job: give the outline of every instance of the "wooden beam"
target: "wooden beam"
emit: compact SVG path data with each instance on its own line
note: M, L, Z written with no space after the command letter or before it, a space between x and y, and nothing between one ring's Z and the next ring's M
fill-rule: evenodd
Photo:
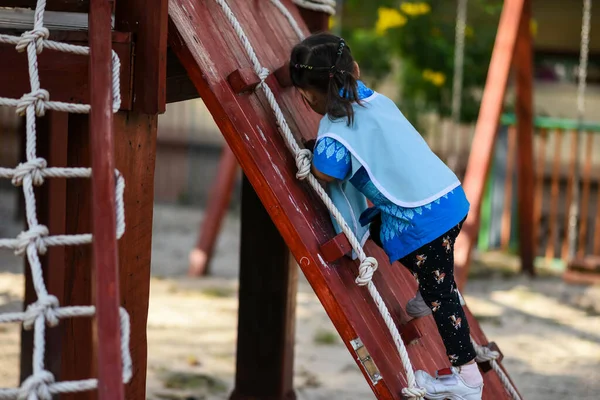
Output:
M47 0L46 10L55 11L87 13L89 9L89 0ZM0 0L0 7L5 7L28 8L35 9L38 0Z
M204 214L205 216L200 226L200 232L196 246L190 254L189 276L195 276L206 275L210 273L210 262L219 232L222 221L228 209L235 182L238 175L238 164L234 154L226 144L223 149L217 170L217 174L209 191L210 195L207 207Z
M455 251L455 262L457 282L461 288L466 283L471 254L478 235L482 200L497 134L499 121L503 106L510 68L515 50L516 42L525 0L506 0L504 3L495 42L480 109L463 184L464 189L471 206L469 215L456 242Z
M50 100L74 103L90 104L90 88L88 80L89 62L89 57L50 50L45 50L38 57L41 86L50 92ZM16 52L13 45L0 44L0 55L5 73L0 75L0 96L11 98L20 98L25 93L30 92L30 85L27 64L27 54ZM122 100L121 109L130 109L132 100L131 93L132 45L131 34L119 32L112 33L113 48L119 57L121 62L120 84ZM59 31L51 33L52 40L87 46L88 38L87 32L71 31Z
M190 79L185 69L181 64L176 56L170 48L167 49L167 72L166 95L166 102L171 103L193 99L200 97L196 88Z
M89 79L91 102L90 121L90 129L92 157L92 186L93 258L94 291L96 314L94 319L96 368L98 383L98 397L103 400L124 400L121 342L119 279L116 232L117 226L116 215L113 122L112 63L111 22L112 0L90 0L89 26L90 42L90 66Z
M237 361L235 385L231 400L292 400L296 398L293 388L293 369L296 293L297 289L298 267L290 256L286 245L248 180L244 176L242 186L242 211L240 269L238 338L237 343Z
M521 270L531 275L535 275L534 262L534 201L535 179L533 147L533 56L532 36L530 29L530 25L532 14L532 0L525 0L523 8L515 50L514 66L516 82L517 147L518 210L519 238L519 250L521 261Z
M136 40L136 55L134 69L134 110L147 114L156 114L166 112L166 78L167 42L168 0L121 0L116 2L115 15L115 29L134 33Z
M125 398L129 400L146 400L147 345L147 334L146 330L149 302L151 270L152 225L154 200L154 176L156 156L156 141L158 118L156 114L150 115L133 112L119 112L114 116L115 166L122 174L127 185L124 196L126 227L125 233L119 241L120 290L121 304L129 312L131 326L130 349L133 366L133 377L125 389Z

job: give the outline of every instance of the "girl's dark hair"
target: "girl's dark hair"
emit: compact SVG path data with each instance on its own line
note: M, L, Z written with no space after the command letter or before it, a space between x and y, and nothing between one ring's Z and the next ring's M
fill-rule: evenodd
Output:
M350 49L342 38L326 33L319 33L308 37L294 47L291 54L290 65L290 76L294 86L304 89L312 89L326 95L326 112L330 119L334 120L342 118L347 118L348 127L354 122L354 111L352 105L353 101L359 103L357 78L354 74L354 61Z

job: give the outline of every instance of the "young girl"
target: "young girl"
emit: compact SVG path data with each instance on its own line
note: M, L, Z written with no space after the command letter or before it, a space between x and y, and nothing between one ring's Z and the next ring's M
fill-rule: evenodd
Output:
M391 100L373 91L358 79L360 71L343 39L330 34L319 34L308 37L293 48L290 63L290 71L292 82L313 110L322 115L313 156L313 174L323 181L348 181L375 205L361 215L360 221L363 226L369 223L372 237L385 251L391 262L399 261L413 272L419 283L418 295L408 303L407 312L416 318L432 312L452 366L451 373L440 374L435 379L424 371L416 371L417 383L427 390L427 398L472 400L481 399L483 384L482 377L474 361L476 354L470 340L470 331L454 280L453 245L469 210L469 204L457 177L429 148L421 136L406 119Z

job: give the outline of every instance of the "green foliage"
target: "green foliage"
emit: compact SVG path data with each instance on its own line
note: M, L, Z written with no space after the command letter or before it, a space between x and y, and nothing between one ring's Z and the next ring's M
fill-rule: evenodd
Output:
M450 115L454 65L456 10L456 1L440 0L412 1L372 0L368 1L346 0L342 18L343 24L342 35L347 38L363 73L370 78L370 84L375 86L391 73L395 73L402 93L400 106L409 119L416 122L416 116L425 111L433 111L445 116ZM468 15L465 43L464 75L461 120L467 122L475 120L479 109L478 89L484 86L502 5L502 0L469 0ZM400 64L399 70L392 67Z

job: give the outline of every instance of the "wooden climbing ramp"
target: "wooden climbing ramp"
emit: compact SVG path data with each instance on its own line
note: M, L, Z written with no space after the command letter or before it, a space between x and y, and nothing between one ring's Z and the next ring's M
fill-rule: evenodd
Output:
M345 243L334 232L327 209L307 183L296 178L297 166L278 129L274 115L262 92L255 88L261 81L255 72L241 40L217 0L171 0L169 4L169 43L203 99L239 162L245 174L334 324L340 336L360 368L378 399L402 399L402 389L407 387L406 373L389 331L368 291L354 283L358 273L358 264L346 257L337 258L336 243ZM272 90L298 143L315 137L319 118L302 101L296 91L280 83L274 72L284 65L294 44L298 41L297 35L286 18L271 1L226 0L262 65L271 71L265 82ZM413 367L432 373L449 365L432 316L411 321L402 307L414 296L417 286L411 274L398 263L390 265L382 251L369 241L365 249L366 254L377 258L379 265L373 279L405 341ZM510 399L498 376L491 370L485 373L484 399ZM473 336L480 345L489 343L476 321L467 310ZM309 32L291 1L282 1L304 33Z

